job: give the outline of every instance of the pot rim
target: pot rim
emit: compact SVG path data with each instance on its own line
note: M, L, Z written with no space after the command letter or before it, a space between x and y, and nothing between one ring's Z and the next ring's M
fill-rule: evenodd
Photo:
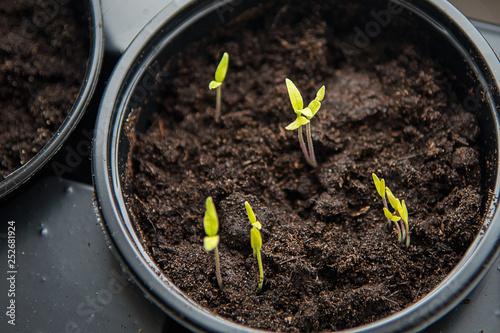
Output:
M258 330L230 322L214 315L191 300L162 274L140 244L126 208L117 167L119 136L125 118L124 111L133 89L148 66L169 39L183 31L188 22L204 15L206 11L226 5L232 1L221 1L197 8L196 15L182 17L190 20L179 20L176 14L190 11L196 1L175 0L158 14L135 38L117 64L104 93L99 110L94 139L92 156L95 210L102 227L108 239L108 243L126 271L149 298L167 313L192 330L199 331L211 331L258 332ZM499 191L499 153L496 149L493 185L494 199L488 206L482 229L458 264L432 291L419 301L394 314L369 324L342 331L347 332L381 332L418 331L436 321L461 302L485 275L500 252L500 218L497 213ZM480 60L484 60L489 81L479 74L484 86L494 85L495 98L488 92L489 102L496 108L496 102L500 100L498 96L500 65L494 52L483 37L467 18L446 0L428 0L421 3L450 18L450 22L475 48ZM168 37L161 40L161 45L147 46L166 30L165 26L171 21L182 22L176 29L168 32ZM420 8L410 0L395 1L418 14ZM499 143L499 126L498 113L494 112L493 117L495 141ZM449 29L421 12L430 23L442 28L445 33L450 34ZM470 63L479 73L483 73L475 63ZM146 48L150 53L144 54ZM135 75L129 76L130 71Z
M79 123L91 99L96 88L99 74L101 69L104 52L103 21L100 0L89 0L89 14L91 21L89 24L90 36L89 56L87 62L87 69L85 74L77 97L65 119L51 139L47 142L37 154L26 163L8 175L5 179L0 182L0 199L4 198L24 184L46 165L59 150Z

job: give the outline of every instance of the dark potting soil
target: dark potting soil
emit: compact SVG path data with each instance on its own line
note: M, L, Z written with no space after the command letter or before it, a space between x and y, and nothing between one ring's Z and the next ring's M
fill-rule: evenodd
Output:
M147 133L132 133L131 171L127 180L130 204L144 246L166 276L196 302L216 314L240 324L267 330L302 332L338 330L362 325L395 313L421 298L439 283L457 263L479 230L482 202L479 138L480 131L474 116L464 110L451 86L457 80L415 45L379 37L348 63L338 44L348 37L325 21L320 8L308 2L307 7L275 6L254 12L186 49L171 66L178 69L174 78L163 83L162 112L157 115ZM295 131L286 131L285 127L297 118L290 104L284 80L287 76L294 81L308 104L322 84L326 85L326 95L321 109L312 121L313 139L319 166L314 170L305 163ZM405 200L408 205L411 243L409 249L398 242L395 228L387 223L371 177L372 171L382 178L397 197ZM203 249L205 199L213 196L220 220L220 250L223 291L217 286L213 255ZM243 204L249 202L262 225L263 245L262 252L265 278L263 292L257 292L258 267L250 246L250 226ZM223 102L221 124L213 122L215 93L207 88L224 50L230 53L230 68L222 90Z
M89 50L89 28L88 13L84 7L83 2L63 4L38 0L23 0L19 1L1 1L0 6L0 174L1 180L29 161L50 139L56 132L69 112L80 90L86 69Z

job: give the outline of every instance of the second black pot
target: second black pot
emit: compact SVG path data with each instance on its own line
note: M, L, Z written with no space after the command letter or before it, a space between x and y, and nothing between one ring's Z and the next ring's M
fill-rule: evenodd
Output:
M85 75L79 93L72 107L64 121L60 126L57 131L38 153L26 163L11 173L4 179L0 183L0 199L5 199L9 194L13 192L31 179L50 161L63 145L78 124L84 113L92 97L96 87L103 59L104 51L104 43L101 5L100 0L89 0L86 4L87 11L89 16L89 29L90 33L89 46L89 53ZM60 6L70 6L75 4L69 3L60 4L56 3L48 5L51 15L56 15ZM49 23L44 21L42 23L47 24Z

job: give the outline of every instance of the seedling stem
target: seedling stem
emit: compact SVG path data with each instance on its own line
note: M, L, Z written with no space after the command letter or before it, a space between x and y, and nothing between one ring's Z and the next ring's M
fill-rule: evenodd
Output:
M303 99L299 91L293 82L288 77L285 81L292 106L297 115L297 119L286 127L287 130L293 130L298 129L299 142L307 163L314 168L318 167L314 151L310 121L319 110L321 106L321 101L323 100L325 93L325 86L322 86L318 91L314 100L304 109L304 104ZM306 125L307 148L303 137L302 126Z
M402 243L404 242L407 248L410 244L410 235L408 221L408 212L406 204L404 200L401 201L395 197L389 188L385 186L385 179L380 179L372 172L372 177L376 188L379 195L382 199L384 207L383 209L386 217L389 222L389 225L393 223L396 227L398 235L398 241ZM387 197L392 208L394 209L394 214L389 210L386 198Z
M215 116L215 120L218 124L220 122L221 114L221 100L222 92L221 94L222 86L219 86L216 90L216 105Z
M220 268L220 261L219 256L218 245L214 250L215 261L216 269L216 276L219 287L221 290L223 289L222 284L222 280Z
M311 161L311 164L314 168L317 167L317 163L314 150L312 139L311 128L310 122L306 124L306 135L308 140L309 152L309 157Z
M226 51L223 55L215 73L215 80L211 81L209 85L209 90L215 89L217 90L215 115L214 116L216 122L219 123L221 116L221 93L222 85L227 73L229 62L229 56Z
M216 270L216 276L218 284L220 289L222 289L222 281L220 269L220 264L218 247L219 241L219 235L217 235L219 223L217 214L216 209L212 197L208 197L206 201L206 210L203 223L204 223L204 228L207 235L204 239L204 247L206 251L214 251Z
M259 276L258 291L262 290L264 278L264 273L261 255L260 251L262 247L262 239L260 231L261 227L261 223L257 220L253 211L249 203L245 202L246 209L249 220L252 225L252 228L250 232L251 240L251 246L253 250L253 256L257 259L259 270Z

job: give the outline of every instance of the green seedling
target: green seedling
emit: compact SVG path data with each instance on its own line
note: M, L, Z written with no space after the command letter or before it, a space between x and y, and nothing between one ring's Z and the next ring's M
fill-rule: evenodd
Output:
M304 104L303 99L298 89L290 79L286 78L286 84L291 103L294 110L297 115L297 119L285 128L288 130L293 130L298 129L299 142L304 155L308 164L314 168L317 167L317 162L315 156L312 140L310 121L319 110L321 106L321 102L324 98L325 94L325 86L322 86L318 91L314 100L304 109ZM308 150L306 147L303 136L302 129L302 125L306 125L306 134L308 146Z
M250 233L251 239L251 246L253 250L253 256L257 259L259 268L259 276L258 291L262 290L264 278L264 274L261 256L261 252L260 251L262 247L262 239L260 231L262 226L260 222L256 218L254 213L249 203L245 202L246 211L251 224L252 224L252 228Z
M373 172L372 174L373 180L378 193L381 197L383 201L384 209L384 214L391 225L393 222L396 227L398 234L398 241L406 244L406 247L408 247L410 243L410 237L408 219L408 212L406 204L404 200L400 200L395 197L389 188L385 186L385 180L383 179L380 180ZM392 214L389 208L387 202L387 198L390 204L394 211Z
M211 81L209 85L209 90L217 89L216 104L215 116L215 120L218 124L220 122L221 114L221 89L222 85L227 73L229 61L229 56L226 51L223 55L221 60L216 70L215 75L215 80Z
M205 250L210 251L214 251L215 259L216 271L216 275L218 283L220 289L222 289L222 282L220 270L219 255L218 249L219 239L218 231L219 223L217 213L213 201L212 197L208 197L206 201L206 210L203 222L206 235L208 235L204 239L204 246Z
M385 180L383 179L380 180L374 173L372 173L372 177L376 188L379 195L381 196L383 203L385 209L388 209L388 206L386 198L386 193ZM388 222L390 226L392 224L392 220L388 218Z

